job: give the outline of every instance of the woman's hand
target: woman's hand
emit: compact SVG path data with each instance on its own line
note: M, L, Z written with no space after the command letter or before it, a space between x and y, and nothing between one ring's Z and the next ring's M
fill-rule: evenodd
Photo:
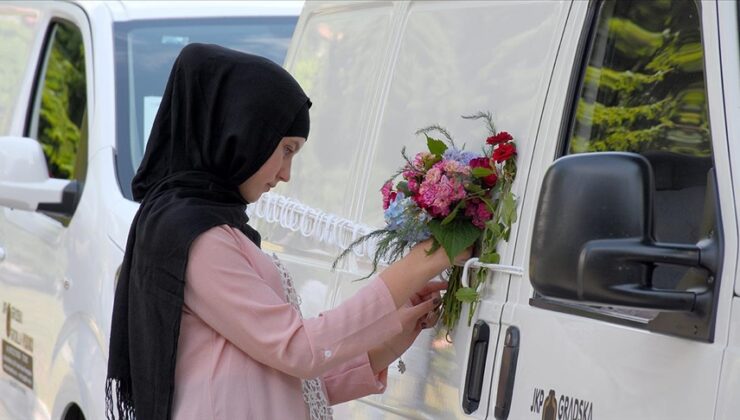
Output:
M440 291L447 289L447 283L434 281L429 283L413 295L405 305L398 309L399 317L403 328L401 332L388 340L378 347L368 352L372 369L376 374L384 369L410 347L423 329L433 327L439 321L441 300Z
M439 319L440 313L441 296L440 291L447 289L447 282L434 281L429 283L411 297L406 305L398 310L401 323L403 327L401 333L391 339L393 345L391 349L398 352L398 355L406 351L407 348L411 346L419 334L423 329L433 327Z
M381 275L392 296L397 308L405 304L413 295L419 291L433 278L437 276L451 266L450 261L445 251L441 247L429 254L433 246L433 240L429 239L414 246L406 256L390 265ZM472 254L472 249L468 248L455 258L455 261L465 261Z

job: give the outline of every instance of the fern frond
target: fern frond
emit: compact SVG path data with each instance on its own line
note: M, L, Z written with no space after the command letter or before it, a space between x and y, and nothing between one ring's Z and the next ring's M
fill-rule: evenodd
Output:
M475 114L471 115L464 115L460 117L467 119L473 120L484 119L486 122L488 130L491 135L496 135L496 129L494 124L492 120L492 113L488 112L479 112Z
M454 148L456 147L453 139L449 132L444 128L436 124L417 130L415 133L416 135L423 134L427 135L433 132L437 132L443 135L448 141L450 145Z
M367 241L373 238L387 234L389 231L385 229L379 229L374 231L360 237L353 242L335 259L332 265L332 270L336 270L338 264L359 246L363 244Z

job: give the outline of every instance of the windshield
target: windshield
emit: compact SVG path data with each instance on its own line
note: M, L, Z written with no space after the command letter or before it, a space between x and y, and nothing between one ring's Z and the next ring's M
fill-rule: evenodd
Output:
M182 48L189 43L210 43L262 56L282 65L292 36L297 17L251 17L243 18L177 19L136 21L119 23L114 26L115 50L117 163L118 178L123 194L131 200L131 180L141 161L151 127L173 63Z

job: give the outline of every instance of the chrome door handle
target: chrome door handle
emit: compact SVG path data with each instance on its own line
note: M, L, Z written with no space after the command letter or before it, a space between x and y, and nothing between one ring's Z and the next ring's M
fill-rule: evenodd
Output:
M1 262L5 259L6 255L5 249L1 247L0 248L0 262Z

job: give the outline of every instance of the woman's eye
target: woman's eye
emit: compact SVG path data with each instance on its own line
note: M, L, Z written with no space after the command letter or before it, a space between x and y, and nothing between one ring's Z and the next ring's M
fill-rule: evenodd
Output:
M290 155L294 152L292 148L288 146L284 147L284 154L286 155Z

